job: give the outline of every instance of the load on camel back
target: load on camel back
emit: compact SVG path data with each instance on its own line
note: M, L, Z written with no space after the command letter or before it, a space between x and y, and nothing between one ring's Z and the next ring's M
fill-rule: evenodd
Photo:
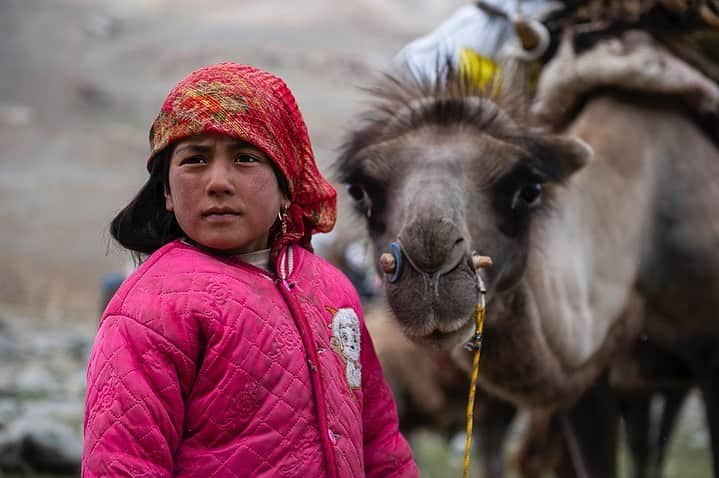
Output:
M512 417L506 401L529 411L530 428L518 461L524 476L536 476L547 467L561 476L615 476L618 421L622 415L637 477L660 471L670 429L689 390L698 386L705 401L715 470L719 467L719 263L719 218L713 207L719 197L719 5L715 1L621 1L555 2L532 0L524 2L486 1L464 7L429 35L407 46L396 58L399 73L374 86L375 106L364 113L365 123L351 131L337 166L359 213L365 217L375 255L392 254L395 260L383 264L387 299L398 327L414 344L404 348L374 333L386 369L414 420L423 412L442 424L456 423L456 410L467 397L457 397L457 375L469 382L471 358L460 346L472 337L478 293L477 273L487 286L487 307L479 381L488 394L477 416L485 476L503 476L501 445ZM650 423L650 398L659 393L665 404L661 423ZM472 252L492 257L493 267L475 272ZM406 367L410 349L418 358Z
M562 82L544 84L543 92L552 95L543 102L553 101L551 116L541 118L551 122L558 121L558 115L571 113L577 99L598 88L615 87L642 93L690 94L681 90L689 85L701 89L702 85L691 85L686 78L661 78L662 73L680 74L687 68L719 84L719 0L563 0L482 0L461 8L429 34L410 43L396 55L394 61L403 76L433 81L444 71L445 63L482 87L502 75L507 85L530 97L537 93L537 79L548 62L556 59L558 46L563 45L574 53L573 59L564 58L560 79L554 71L550 79ZM622 39L623 32L645 32L649 38L634 38L632 42ZM650 63L675 59L681 62L664 69ZM695 105L703 114L705 105ZM509 71L502 73L500 63ZM650 71L640 71L648 65ZM564 96L559 96L559 90L564 90ZM537 109L544 113L543 105Z

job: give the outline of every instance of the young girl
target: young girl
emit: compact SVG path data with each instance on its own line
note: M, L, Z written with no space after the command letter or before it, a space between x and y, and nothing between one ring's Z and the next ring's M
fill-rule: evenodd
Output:
M149 257L122 285L103 314L88 368L83 476L184 477L407 477L419 475L407 444L398 431L396 409L363 321L359 300L346 277L311 252L311 233L332 229L336 212L336 193L316 168L306 127L291 92L280 78L248 66L223 62L193 72L172 89L150 131L149 179L135 198L113 221L110 232L122 246Z

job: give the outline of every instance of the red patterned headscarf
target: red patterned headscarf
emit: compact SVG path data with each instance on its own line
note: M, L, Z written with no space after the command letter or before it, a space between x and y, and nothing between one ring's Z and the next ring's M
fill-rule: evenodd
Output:
M287 212L288 220L286 232L276 237L272 245L272 256L276 257L283 246L296 242L311 251L311 235L315 232L328 232L333 228L336 217L336 191L320 173L315 161L306 126L291 91L282 79L274 75L250 66L228 62L213 65L194 71L171 90L150 130L151 153L147 163L148 169L155 155L174 142L190 136L206 133L218 133L245 141L263 150L273 161L287 180L289 188L291 204Z

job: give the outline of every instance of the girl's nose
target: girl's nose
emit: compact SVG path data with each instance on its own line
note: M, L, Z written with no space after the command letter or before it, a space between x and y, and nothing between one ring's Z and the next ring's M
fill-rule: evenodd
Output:
M209 173L207 188L208 193L213 196L218 195L231 195L234 191L234 186L231 177L231 173L223 161L213 161L210 166L208 173Z

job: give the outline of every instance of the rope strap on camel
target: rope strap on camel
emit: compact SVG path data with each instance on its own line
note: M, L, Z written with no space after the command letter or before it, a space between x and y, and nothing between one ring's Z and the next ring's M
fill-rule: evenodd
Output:
M475 333L465 346L467 350L473 353L472 366L469 394L466 412L466 426L465 449L463 468L463 477L468 478L473 425L474 406L482 342L482 334L483 330L486 306L485 302L486 288L479 271L492 265L491 259L486 256L473 255L473 264L475 267L479 293L477 309L475 319Z

